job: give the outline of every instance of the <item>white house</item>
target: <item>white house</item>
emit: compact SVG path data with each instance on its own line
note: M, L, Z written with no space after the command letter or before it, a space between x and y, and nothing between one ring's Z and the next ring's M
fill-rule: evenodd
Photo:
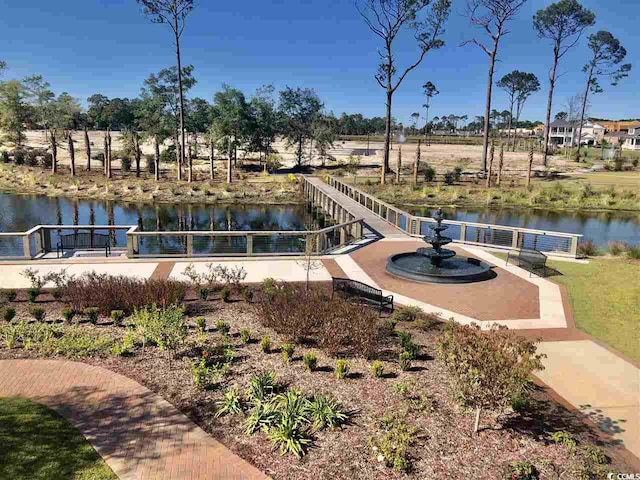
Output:
M632 150L640 150L640 124L639 124L627 130L627 135L623 137L624 139L624 143L622 143L622 148Z
M550 124L549 145L561 147L572 147L577 146L578 142L579 127L580 123L576 121L556 120ZM580 145L593 145L601 143L605 133L605 127L599 124L588 121L585 121L582 126L582 135L580 141Z

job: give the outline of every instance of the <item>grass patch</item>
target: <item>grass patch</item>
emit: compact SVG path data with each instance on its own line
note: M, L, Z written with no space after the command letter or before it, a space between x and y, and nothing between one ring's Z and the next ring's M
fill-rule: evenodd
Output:
M638 283L638 274L640 262L624 259L590 259L590 264L582 264L558 261L548 261L549 266L561 272L562 276L553 276L553 281L566 286L576 322L577 327L621 352L636 360L640 360L640 345L638 341L638 330L640 326L640 283Z
M549 260L546 265L562 273L549 279L566 286L577 327L612 347L636 360L640 360L640 345L637 339L640 322L640 305L637 300L640 296L640 284L636 281L640 262L628 259L616 258L614 259L589 259L589 264ZM502 259L506 259L507 253L492 252L492 254Z
M53 411L46 407L22 398L2 398L0 402L0 478L19 480L106 480L117 479L116 476L78 430Z

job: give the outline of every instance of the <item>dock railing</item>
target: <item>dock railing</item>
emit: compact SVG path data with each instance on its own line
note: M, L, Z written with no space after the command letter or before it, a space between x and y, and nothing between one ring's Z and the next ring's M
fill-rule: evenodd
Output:
M305 231L143 231L136 225L38 225L25 232L0 232L0 260L27 260L37 258L56 251L57 236L82 232L109 234L112 251L124 253L130 258L151 257L192 257L239 256L284 256L323 255L363 237L362 218L345 218L343 222L321 229Z
M551 255L573 257L577 257L578 242L582 235L578 234L496 225L450 220L444 220L443 224L449 225L446 235L452 238L454 242L466 244L493 247L511 250L522 248L531 248ZM422 236L430 234L428 226L436 222L432 218L413 215L401 209L380 200L375 197L336 177L328 176L328 184L359 203L374 214L390 223L400 230L412 236Z

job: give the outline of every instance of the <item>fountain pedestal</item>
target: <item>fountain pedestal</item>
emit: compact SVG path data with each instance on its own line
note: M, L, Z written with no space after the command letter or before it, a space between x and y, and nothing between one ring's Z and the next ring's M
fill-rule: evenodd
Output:
M414 281L428 283L469 283L489 279L495 276L489 265L476 259L457 256L456 252L442 247L452 242L451 238L442 236L441 232L446 231L449 227L441 224L444 218L441 208L437 210L436 224L429 227L434 233L422 238L425 242L431 244L431 247L418 248L415 252L400 253L389 257L386 268L392 275Z

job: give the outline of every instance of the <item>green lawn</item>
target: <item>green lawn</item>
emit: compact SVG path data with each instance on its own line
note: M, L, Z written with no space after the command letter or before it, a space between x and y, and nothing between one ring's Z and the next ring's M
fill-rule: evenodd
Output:
M558 261L549 261L548 265L563 274L550 278L557 283L566 285L577 327L612 347L634 359L640 360L640 262L626 259L590 259L589 265Z
M0 402L0 479L21 480L111 480L117 477L75 427L51 410L46 407L22 398L2 398Z

